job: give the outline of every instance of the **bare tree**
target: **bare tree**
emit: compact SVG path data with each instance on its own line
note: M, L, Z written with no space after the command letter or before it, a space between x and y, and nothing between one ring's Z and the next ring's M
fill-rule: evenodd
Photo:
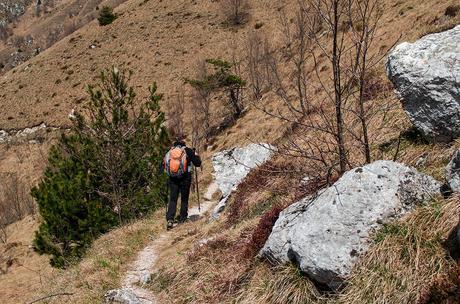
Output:
M226 21L231 25L239 25L243 24L247 21L249 13L248 12L249 8L249 4L247 0L221 0L220 4L223 12L226 18Z
M167 119L168 125L168 129L170 133L173 137L181 137L185 134L183 134L185 126L184 125L184 117L183 117L185 110L185 93L183 88L176 94L175 98L169 100L168 105Z
M191 106L190 110L193 118L192 122L192 126L195 131L200 133L200 135L197 134L195 135L204 138L206 145L209 143L211 126L211 113L210 109L211 105L211 96L212 88L206 85L204 86L195 85L187 79L188 84L189 82L194 90L192 97ZM196 70L196 79L201 80L207 79L209 76L205 60L201 60L198 64ZM197 131L201 129L201 132Z
M249 79L252 96L254 100L259 100L265 92L270 91L271 72L268 64L264 64L268 59L266 55L270 53L267 39L258 31L252 31L249 35L246 47L246 57Z
M23 218L27 215L36 213L35 203L29 193L29 189L25 183L21 180L17 174L12 173L10 174L2 174L0 188L0 240L5 243L7 240L7 226Z
M268 109L264 103L255 102L256 106L268 114L284 121L292 127L288 131L292 136L286 142L285 152L292 156L304 157L328 172L335 168L340 175L350 167L349 150L357 141L362 145L365 162L371 162L371 154L368 125L370 120L381 108L366 107L366 80L371 70L384 56L370 55L370 48L375 38L379 19L381 15L377 0L298 0L299 8L293 18L289 18L284 11L280 12L280 25L283 36L283 45L276 51L266 48L262 56L254 54L253 49L248 48L249 76L268 67L271 73L270 90L277 95L283 107L272 110ZM261 98L260 81L253 81L255 77L251 76L251 85L256 100ZM360 123L357 129L356 119ZM310 95L315 94L315 101ZM258 60L259 56L265 60ZM300 132L305 136L298 136Z
M12 33L12 32L10 28L6 25L0 25L0 40L4 42L6 42L9 36L10 37Z

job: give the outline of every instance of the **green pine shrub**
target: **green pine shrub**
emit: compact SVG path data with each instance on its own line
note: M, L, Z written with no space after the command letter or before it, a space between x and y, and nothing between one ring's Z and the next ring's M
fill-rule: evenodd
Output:
M117 17L116 14L113 13L113 9L112 8L104 5L100 11L98 19L100 27L101 26L103 26L111 24Z
M115 226L144 215L158 207L163 205L167 198L167 193L165 175L157 169L166 151L169 140L164 125L164 114L160 111L159 104L162 95L157 94L155 83L150 89L150 97L142 103L137 102L132 88L128 86L129 74L115 70L101 72L100 83L97 87L90 86L88 90L90 97L86 115L76 113L71 134L62 136L58 144L51 149L49 155L49 163L41 183L32 190L32 196L36 199L43 222L36 234L34 246L38 253L52 254L51 265L63 268L82 256L92 240Z
M220 59L208 59L204 62L212 67L214 72L212 74L206 75L201 79L186 79L186 83L190 84L195 90L204 90L210 93L217 93L221 92L228 96L228 101L226 105L230 110L234 119L239 118L242 114L244 109L243 100L243 90L246 85L246 81L237 73L232 72L233 65L227 61Z

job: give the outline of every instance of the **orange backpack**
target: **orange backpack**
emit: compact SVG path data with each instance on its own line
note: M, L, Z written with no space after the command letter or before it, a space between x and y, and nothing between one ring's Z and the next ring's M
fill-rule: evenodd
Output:
M173 177L181 177L188 171L187 164L187 157L185 147L180 147L176 146L171 148L167 153L165 157L165 166L168 176Z

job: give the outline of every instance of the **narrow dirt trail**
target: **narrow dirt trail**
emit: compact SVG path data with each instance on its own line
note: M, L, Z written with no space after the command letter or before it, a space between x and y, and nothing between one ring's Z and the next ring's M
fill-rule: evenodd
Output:
M122 281L122 290L128 290L136 296L142 304L155 304L156 302L154 294L149 290L141 286L150 279L150 275L155 272L155 265L162 248L165 246L169 239L169 234L165 232L161 234L142 250L138 254L136 259L129 267ZM212 201L212 196L218 189L217 183L213 182L208 188L203 198L204 202L201 205L201 210L198 210L198 206L189 209L189 218L195 218L203 216L216 202Z

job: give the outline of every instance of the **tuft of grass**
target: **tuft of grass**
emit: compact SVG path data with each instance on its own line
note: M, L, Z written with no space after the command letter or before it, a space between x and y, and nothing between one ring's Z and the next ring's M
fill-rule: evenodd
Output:
M264 22L259 22L261 21L257 22L256 22L254 26L254 27L256 30L262 28L264 26Z
M264 264L260 264L255 267L254 273L251 278L246 287L241 290L236 296L234 303L249 304L249 303L260 304L268 303L279 304L283 304L287 303L294 304L300 304L309 303L313 304L326 303L330 300L323 296L317 289L311 281L304 277L297 267L291 265L272 268L267 268Z
M397 223L393 223L385 224L376 234L374 240L376 244L383 242L387 237L394 236L401 236L403 237L407 235L408 231L407 227L404 225L400 223L396 222Z

